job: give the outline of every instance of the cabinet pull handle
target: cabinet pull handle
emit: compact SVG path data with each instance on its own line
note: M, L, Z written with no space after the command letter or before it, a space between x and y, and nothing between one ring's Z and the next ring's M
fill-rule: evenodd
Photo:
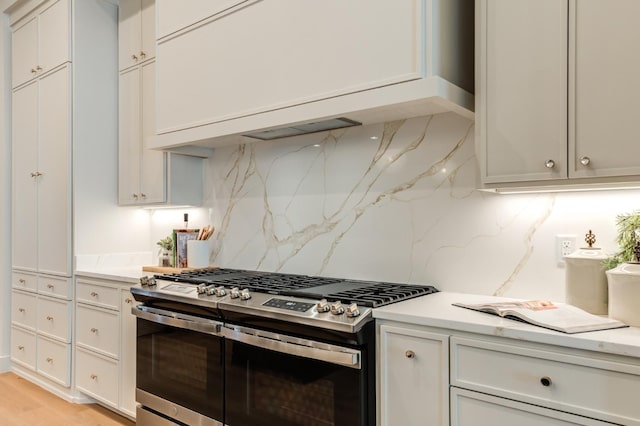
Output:
M406 358L412 359L415 358L415 355L414 351L410 350L407 350L405 353Z
M91 292L90 295L95 298L96 297L98 296L98 293L96 292Z
M52 316L48 316L45 318L49 321L52 321L53 319L53 317Z
M135 54L132 54L131 58L135 61L139 60L138 59L138 55L137 57Z
M24 351L24 346L23 345L19 345L18 348L18 350L22 351L23 349Z
M22 278L21 278L18 280L20 284L24 285L26 284L26 280Z
M130 298L126 298L125 301L125 303L130 304L132 301L132 299Z
M53 363L53 358L49 357L48 358L47 356L46 361L51 364Z
M47 284L47 288L52 289L54 288L54 285L52 284Z
M584 166L588 166L589 165L591 161L589 157L584 156L579 159L580 163Z
M546 168L551 169L555 167L555 161L550 159L546 161L545 166Z
M25 308L22 308L22 307L17 310L22 313L26 312Z
M91 374L90 377L92 380L96 380L98 376L95 374Z
M96 328L92 328L89 330L93 333L97 333L98 331L98 329Z
M547 376L545 376L541 378L540 381L541 384L546 387L550 386L552 383L552 379Z

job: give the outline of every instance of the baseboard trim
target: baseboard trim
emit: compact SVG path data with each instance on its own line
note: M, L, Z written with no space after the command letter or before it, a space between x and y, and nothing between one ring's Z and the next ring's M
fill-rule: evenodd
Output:
M14 363L12 366L12 371L17 375L27 380L28 380L46 390L69 402L76 402L76 397L70 388L66 388L60 385L51 382L44 378L43 378L36 373L27 369L22 368Z

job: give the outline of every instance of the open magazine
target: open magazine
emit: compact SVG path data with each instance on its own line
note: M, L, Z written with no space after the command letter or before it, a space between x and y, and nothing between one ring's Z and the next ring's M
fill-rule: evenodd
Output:
M534 300L528 301L494 302L479 304L470 304L456 303L452 305L497 315L502 317L522 321L538 326L570 334L575 333L624 327L628 326L619 321L605 317L594 315L574 306L562 303L554 303L547 301Z

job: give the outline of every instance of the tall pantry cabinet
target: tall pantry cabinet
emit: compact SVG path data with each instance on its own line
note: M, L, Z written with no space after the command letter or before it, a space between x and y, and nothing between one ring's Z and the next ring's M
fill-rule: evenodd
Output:
M87 154L108 144L115 146L115 135L100 130L106 126L115 127L117 123L117 5L110 0L25 0L14 3L9 10L9 23L12 35L12 326L11 355L13 370L66 399L75 399L71 364L73 329L73 289L72 285L74 228L73 199L84 196L74 190L74 181L84 180L87 167L75 169L74 164L104 161Z

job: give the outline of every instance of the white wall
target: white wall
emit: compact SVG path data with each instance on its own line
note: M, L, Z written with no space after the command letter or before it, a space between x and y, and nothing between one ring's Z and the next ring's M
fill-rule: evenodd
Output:
M442 290L564 301L564 268L558 266L555 257L555 234L576 234L579 245L590 228L597 236L597 244L609 251L615 251L615 215L640 208L640 190L578 193L500 195L475 191L477 170L474 149L474 124L467 119L448 113L403 121L218 149L208 161L206 203L210 220L220 231L215 235L213 261L222 266L399 282L432 284Z

